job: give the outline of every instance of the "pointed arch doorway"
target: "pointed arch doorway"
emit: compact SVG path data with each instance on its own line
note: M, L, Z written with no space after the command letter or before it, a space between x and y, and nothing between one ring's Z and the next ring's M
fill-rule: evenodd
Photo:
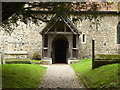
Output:
M67 63L68 51L69 44L66 37L62 36L57 35L59 36L55 37L52 43L52 62L55 63Z

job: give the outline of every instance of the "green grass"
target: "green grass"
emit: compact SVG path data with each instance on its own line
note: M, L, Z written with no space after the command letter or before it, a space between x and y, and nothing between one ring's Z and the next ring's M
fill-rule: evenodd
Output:
M15 64L21 64L19 63L24 64L30 64L30 59L24 58L17 58L19 59L11 58L6 58L6 61L5 62L9 64L12 64L10 63Z
M39 62L41 60L33 60L25 58L20 58L16 59L12 58L6 58L6 62L11 62L16 61L20 62L18 61L28 61L35 62Z
M79 76L79 80L83 82L84 82L85 85L89 88L117 88L119 87L120 89L120 83L118 83L118 74L117 76L118 72L118 65L120 64L111 64L102 66L93 70L90 68L92 68L91 65L91 59L85 59L80 62L72 65L72 66L78 75Z
M39 62L41 60L31 60L31 62Z
M17 62L22 61L30 61L30 59L19 58L19 59L10 58L6 58L6 62L12 62L17 61L15 62L19 61Z
M82 61L74 64L72 64L72 66L75 70L76 72L77 70L78 75L80 72L80 75L84 74L86 72L90 71L92 67L91 64L92 64L92 60L90 59L82 59L84 60L80 60Z
M101 59L120 59L120 55L113 55L103 54L100 54L96 55L96 58Z
M6 61L27 61L31 59L23 58L17 58L19 59L11 58L6 58Z
M41 79L42 79L44 74L46 70L46 67L40 66L41 65L27 64L6 64L2 65L2 80L3 88L38 88L40 84Z

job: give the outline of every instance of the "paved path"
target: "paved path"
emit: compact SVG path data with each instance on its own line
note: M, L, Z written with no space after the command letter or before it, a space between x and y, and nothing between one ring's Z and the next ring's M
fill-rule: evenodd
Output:
M80 85L78 79L77 81L77 76L74 71L69 65L65 64L54 64L50 65L44 65L48 67L47 71L44 78L43 79L39 88L42 88L40 87L45 88L84 88L84 86Z

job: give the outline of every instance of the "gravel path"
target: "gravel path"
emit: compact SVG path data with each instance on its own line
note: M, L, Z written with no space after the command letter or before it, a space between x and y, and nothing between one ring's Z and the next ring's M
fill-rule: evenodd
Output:
M47 71L44 78L43 79L39 88L42 88L40 87L45 88L84 88L84 86L80 85L78 79L77 81L77 76L74 71L69 65L65 64L55 64L51 65L46 65L44 66L48 67Z

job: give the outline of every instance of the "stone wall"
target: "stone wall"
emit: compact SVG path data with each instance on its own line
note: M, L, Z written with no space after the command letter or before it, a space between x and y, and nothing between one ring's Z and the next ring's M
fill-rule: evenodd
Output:
M99 54L103 53L110 54L118 54L118 44L116 44L117 38L116 39L117 35L117 31L118 19L118 15L106 14L99 14L101 15L96 14L97 17L93 17L93 15L87 14L81 14L83 15L79 15L78 18L81 18L75 22L76 26L77 26L78 30L84 34L85 34L86 38L86 42L84 43L82 43L82 35L80 35L79 42L79 57L86 57L91 56L92 41L93 37L95 41L95 54ZM104 46L104 44L106 41L106 46ZM83 18L83 20L80 19ZM105 49L106 47L106 51ZM92 17L94 18L91 18Z
M39 24L39 26L34 24L31 22L30 21L27 25L21 22L17 22L19 23L19 26L15 28L15 30L13 31L11 35L10 35L7 33L1 28L0 35L1 42L0 43L0 51L7 53L7 52L20 51L27 51L28 53L28 57L31 57L33 53L38 52L39 52L40 56L41 55L42 49L42 37L39 32L44 28L46 24L40 21Z

